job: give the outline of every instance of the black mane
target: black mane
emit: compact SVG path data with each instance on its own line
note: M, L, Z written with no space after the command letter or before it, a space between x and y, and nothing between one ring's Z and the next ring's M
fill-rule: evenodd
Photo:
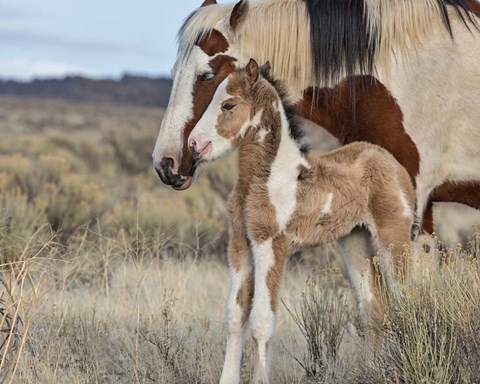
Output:
M316 78L319 84L331 83L335 84L339 82L343 76L352 76L356 74L364 75L373 74L374 70L379 30L371 28L365 0L303 0L306 5L310 19L311 29L311 46ZM477 23L469 9L468 0L436 0L439 5L443 22L453 39L450 19L446 6L452 6L468 28L472 25L478 28Z
M288 93L284 84L280 80L273 78L273 77L268 70L261 70L262 77L270 83L274 87L277 92L279 96L286 114L287 119L289 123L289 127L290 135L299 146L302 153L308 152L308 146L302 141L305 135L300 123L299 117L296 113L294 106L288 99Z

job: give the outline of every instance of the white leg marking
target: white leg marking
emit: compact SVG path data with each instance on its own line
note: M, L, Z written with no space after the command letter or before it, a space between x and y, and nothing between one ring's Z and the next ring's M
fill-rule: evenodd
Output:
M227 344L224 364L220 381L221 384L235 384L240 382L241 358L245 332L245 327L242 326L243 309L237 302L238 293L247 281L251 272L251 268L246 261L237 272L232 269L234 268L230 268L231 276L231 281L230 292L226 310L227 332Z
M272 245L272 239L261 244L252 242L252 247L254 259L255 279L254 300L250 318L252 333L257 345L257 359L255 373L255 381L261 381L266 382L267 378L267 344L273 335L275 328L275 315L271 307L271 299L269 289L267 285L267 274L275 263Z

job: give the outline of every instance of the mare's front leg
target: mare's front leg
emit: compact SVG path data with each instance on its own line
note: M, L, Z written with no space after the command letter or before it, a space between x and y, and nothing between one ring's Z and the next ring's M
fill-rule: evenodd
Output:
M252 333L256 346L256 361L254 377L254 383L268 383L267 355L269 343L275 331L276 319L279 291L288 254L288 246L286 238L283 235L259 242L252 241L252 250L254 262L254 277L255 275L253 306L250 318Z
M235 384L240 382L240 378L241 360L247 321L250 313L253 294L253 270L252 259L248 242L246 235L241 212L241 206L232 194L229 205L231 224L231 230L228 250L229 266L231 277L230 291L226 311L227 333L227 344L224 364L220 382L222 384Z

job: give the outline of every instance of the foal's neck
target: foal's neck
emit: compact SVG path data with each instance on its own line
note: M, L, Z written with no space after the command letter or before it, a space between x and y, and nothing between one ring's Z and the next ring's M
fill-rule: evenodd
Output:
M299 164L304 164L305 160L299 144L291 137L289 122L285 109L281 101L278 99L273 102L267 102L257 108L261 113L260 123L256 126L250 127L250 134L245 139L240 146L240 183L249 184L254 179L258 181L267 183L274 173L283 175L285 183L291 182L291 178L297 178L299 170Z

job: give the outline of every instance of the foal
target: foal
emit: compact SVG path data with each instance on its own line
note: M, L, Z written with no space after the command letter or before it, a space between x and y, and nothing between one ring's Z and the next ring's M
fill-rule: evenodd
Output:
M347 235L357 226L364 225L370 230L373 249L380 253L380 268L391 288L392 278L400 276L406 266L402 257L403 245L409 243L414 209L414 191L407 171L385 150L369 143L357 142L325 155L314 158L307 155L298 140L299 130L287 112L289 108L277 84L266 79L269 63L260 69L255 61L251 60L245 70L240 70L229 75L218 88L210 105L190 135L188 141L190 149L198 160L212 161L239 146L239 180L229 199L231 230L228 256L231 273L231 287L227 310L228 336L226 354L221 383L238 383L240 379L240 364L245 330L248 318L257 349L255 381L267 382L267 346L274 333L279 291L284 268L289 252L330 242ZM367 261L365 266L349 266L350 278L362 311L374 300L373 275ZM388 270L392 258L393 271Z

